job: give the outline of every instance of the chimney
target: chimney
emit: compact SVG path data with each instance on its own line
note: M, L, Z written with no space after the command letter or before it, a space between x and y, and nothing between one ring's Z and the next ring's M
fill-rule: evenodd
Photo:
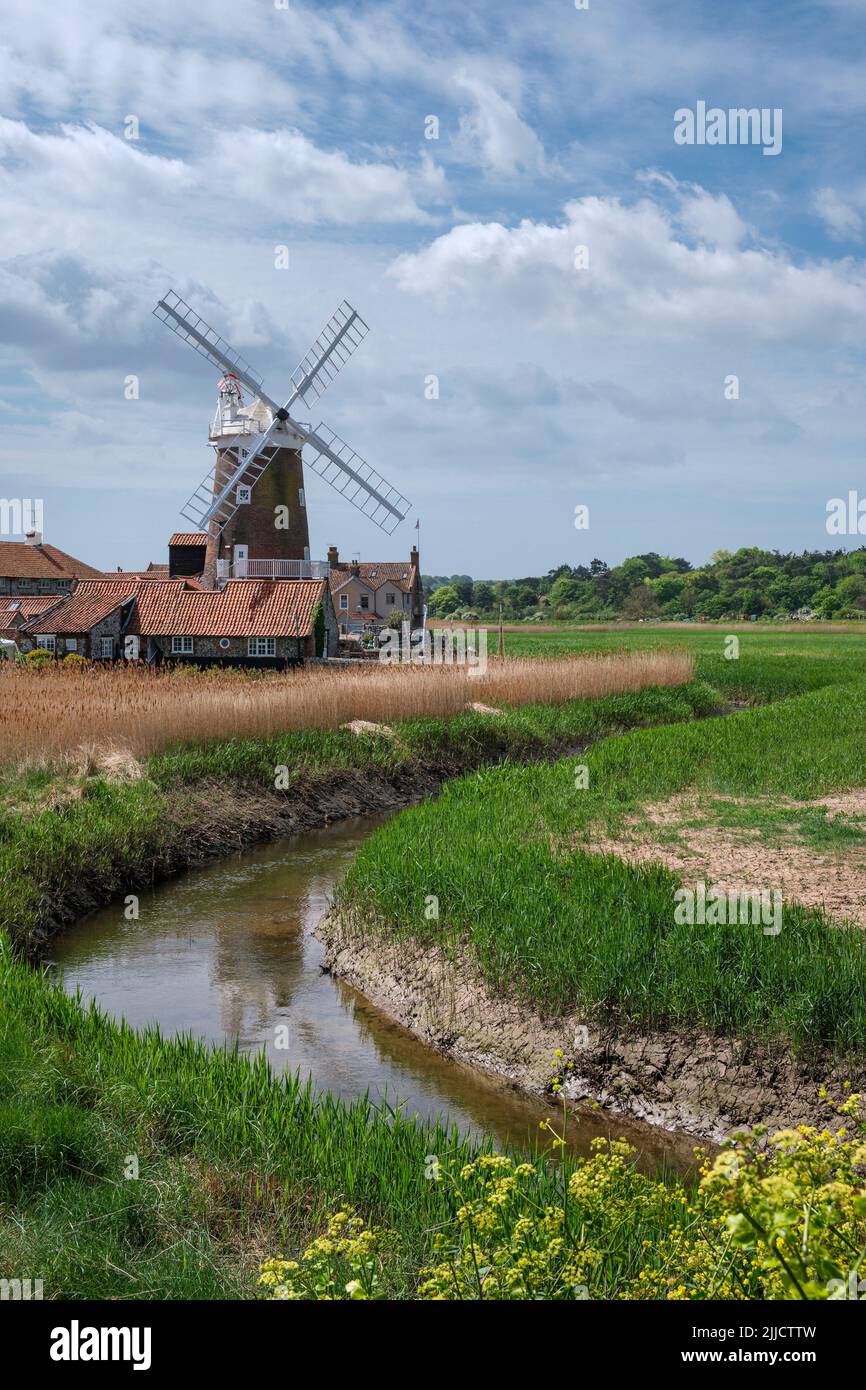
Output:
M351 574L355 577L359 577L360 573L360 566L359 561L353 560L350 566L350 570Z
M339 560L338 547L333 545L328 548L327 557L329 565L333 568L339 568Z
M410 565L415 566L417 569L419 566L419 554L417 546L413 544L410 551Z
M43 538L41 532L33 530L28 530L25 535L25 543L32 546L41 546Z

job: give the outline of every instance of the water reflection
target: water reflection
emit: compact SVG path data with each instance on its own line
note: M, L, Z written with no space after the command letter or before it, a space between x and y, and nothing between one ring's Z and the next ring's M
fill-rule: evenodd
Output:
M165 1036L188 1031L217 1043L236 1040L243 1052L264 1048L274 1067L312 1074L315 1086L349 1100L365 1093L420 1116L446 1115L464 1131L492 1133L499 1141L530 1145L540 1139L539 1120L556 1116L550 1108L433 1051L381 1013L351 987L322 972L323 949L312 935L336 884L366 836L385 818L371 816L258 848L186 874L140 896L139 920L126 920L122 901L92 915L52 943L51 955L70 993L76 989L136 1028L157 1022ZM595 1135L622 1134L640 1149L643 1166L683 1168L692 1158L692 1141L618 1121L588 1110L570 1124L573 1147L584 1152Z

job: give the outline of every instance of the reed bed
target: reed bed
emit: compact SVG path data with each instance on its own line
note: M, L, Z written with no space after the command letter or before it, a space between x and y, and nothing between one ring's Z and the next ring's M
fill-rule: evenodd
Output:
M179 669L158 672L136 668L69 670L53 665L43 671L13 666L0 669L0 761L21 767L48 762L84 749L119 749L139 759L185 744L216 740L264 738L290 731L336 728L358 718L376 723L456 716L474 702L492 707L554 704L685 684L694 676L692 655L678 650L533 659L509 658L491 661L483 674L470 668L372 665L351 669L309 668L263 676L218 670Z

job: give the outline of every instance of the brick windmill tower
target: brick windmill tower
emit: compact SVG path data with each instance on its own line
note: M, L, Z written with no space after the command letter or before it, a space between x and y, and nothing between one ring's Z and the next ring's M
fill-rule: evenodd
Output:
M215 453L214 465L182 509L182 515L207 536L205 581L217 585L232 577L297 578L319 576L318 564L310 560L308 520L303 468L305 463L389 535L411 509L408 501L323 422L313 429L289 414L297 401L306 406L316 403L368 332L368 326L345 300L335 312L291 377L292 391L282 407L263 390L263 378L174 292L169 292L153 309L156 316L221 372L217 410L208 436Z

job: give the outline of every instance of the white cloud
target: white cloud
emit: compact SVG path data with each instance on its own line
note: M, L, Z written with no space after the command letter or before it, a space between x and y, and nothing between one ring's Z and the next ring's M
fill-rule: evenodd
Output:
M217 138L215 156L221 168L236 167L243 202L264 204L285 218L286 223L329 224L432 222L431 216L419 207L412 192L409 172L392 165L372 162L352 162L343 152L322 150L297 130L270 132L248 129L223 133Z
M452 292L505 300L536 324L545 322L655 337L711 339L722 333L736 338L745 331L763 341L833 339L848 332L861 333L866 322L866 272L861 264L814 261L798 266L782 253L737 247L745 228L731 204L697 189L684 193L674 212L647 197L628 205L615 198L588 197L566 203L563 220L555 225L526 219L512 229L499 223L473 223L452 229L418 252L399 255L390 270L403 291L440 295ZM575 269L575 247L589 249L589 268Z
M833 188L822 188L816 192L813 202L813 207L832 235L839 240L859 239L862 231L863 221L859 212L848 202L844 201Z
M468 95L474 103L474 111L461 116L459 136L455 143L456 152L476 161L493 174L511 176L517 173L544 174L547 166L543 145L537 135L520 117L515 107L491 82L476 74L461 70L455 75L454 82L457 88Z

